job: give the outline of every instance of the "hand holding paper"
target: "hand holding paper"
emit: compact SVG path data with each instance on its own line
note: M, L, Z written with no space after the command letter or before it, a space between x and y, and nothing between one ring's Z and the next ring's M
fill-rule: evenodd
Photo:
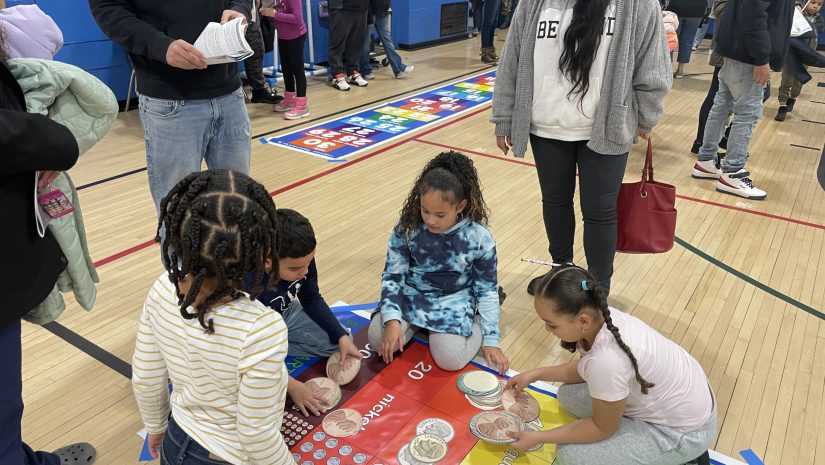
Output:
M207 25L194 44L194 48L201 52L204 56L206 65L237 62L242 61L252 55L253 51L245 39L245 15L232 11L238 15L224 24L212 22ZM226 12L232 10L227 10L223 13L226 18Z

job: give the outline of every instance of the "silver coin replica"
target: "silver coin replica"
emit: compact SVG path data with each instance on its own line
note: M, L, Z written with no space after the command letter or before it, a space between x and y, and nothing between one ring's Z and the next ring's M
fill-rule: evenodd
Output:
M326 438L326 434L324 432L320 431L319 431L313 434L313 440L318 441L322 441Z
M422 462L415 459L409 449L409 444L405 444L399 451L397 455L397 459L400 465L431 465L426 462Z
M337 447L339 442L338 439L334 438L330 438L325 442L325 446L330 449Z
M442 438L445 442L449 442L455 437L455 431L451 424L445 420L438 418L429 418L419 422L416 428L416 435L429 434L433 434Z
M308 460L303 462L302 461L301 465L315 465L314 462Z
M296 462L297 464L301 457L300 454L294 453L292 455L295 462Z
M367 458L366 454L362 453L358 453L353 456L353 461L357 464L362 464L366 462Z
M343 456L349 456L353 451L352 447L348 445L344 445L339 449L339 453Z
M325 458L327 454L326 450L322 449L317 449L313 454L313 458L320 460L321 459Z
M409 447L410 453L416 460L427 463L435 463L442 459L447 455L448 449L447 443L441 437L431 434L423 434L417 436L410 442Z
M301 445L301 451L307 453L313 450L314 448L314 444L310 442L305 442L305 443Z
M340 465L341 463L341 459L337 457L332 457L327 460L327 465Z

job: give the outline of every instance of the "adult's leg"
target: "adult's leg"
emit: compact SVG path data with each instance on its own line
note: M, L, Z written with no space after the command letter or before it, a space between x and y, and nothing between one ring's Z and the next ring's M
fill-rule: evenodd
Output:
M388 15L382 16L374 16L374 24L375 28L378 33L386 55L395 76L396 76L407 68L407 66L403 64L401 56L396 51L391 35Z
M359 72L363 75L367 75L372 74L372 67L370 63L371 43L371 36L370 27L368 23L366 27L366 32L363 36L362 45L359 64L358 67Z
M214 107L214 118L205 155L207 166L211 169L230 169L246 174L250 173L251 143L251 131L250 122L244 100L243 90L239 88L231 93L211 100Z
M283 318L288 330L288 355L299 357L299 356L312 357L327 357L338 350L338 344L329 341L329 337L325 330L312 320L304 310L302 306L298 300L293 300L287 309L283 314Z
M263 73L264 41L260 27L260 20L269 20L259 16L258 21L249 23L245 37L254 54L244 60L244 67L247 78L253 90L262 90L266 88Z
M536 165L542 197L542 210L545 228L549 243L549 251L554 263L565 263L573 260L573 246L575 230L575 217L573 203L576 180L576 143L542 138L531 134L530 139Z
M345 48L345 66L347 74L351 75L353 71L357 70L361 56L364 39L364 35L366 34L367 24L366 12L346 11L345 13L348 19L349 30Z
M457 371L462 369L467 366L472 359L477 355L482 345L483 338L481 332L480 321L477 315L473 321L472 334L468 337L451 334L430 332L430 350L436 364L442 369L448 371Z
M347 39L350 33L347 14L344 10L330 9L330 29L328 55L328 59L329 65L332 69L332 77L347 72L343 60Z
M22 395L22 365L21 324L20 320L16 320L0 328L0 369L3 375L0 381L0 463L4 465L57 465L61 462L55 454L43 452L35 452L22 441L21 424L24 406Z
M716 159L720 142L723 136L728 123L729 114L733 111L733 95L720 77L719 82L719 88L714 98L714 102L708 115L704 133L703 144L699 151L699 161L708 161ZM726 59L722 69L726 66L729 60Z
M372 317L368 331L368 340L372 350L378 352L380 349L384 329L384 325L382 317L379 313L375 313ZM400 321L403 338L403 345L405 345L411 340L418 328L401 319Z
M497 19L501 0L484 0L484 3L482 7L482 26L480 32L481 36L482 48L490 48L494 46L494 39Z
M679 18L679 27L677 28L677 32L679 44L677 60L678 63L683 64L689 63L691 58L693 42L702 19L703 18Z
M694 143L695 152L698 152L699 147L703 144L705 128L709 113L713 105L715 96L719 88L719 81L718 76L720 68L715 66L710 87L703 103L700 109L699 120L697 126L697 134Z
M624 174L627 161L627 154L619 155L605 155L597 153L588 148L585 142L579 142L578 159L581 208L584 224L584 248L589 271L602 287L609 293L617 241L617 198Z
M186 175L200 170L207 143L208 134L212 125L212 105L210 100L174 100L158 99L139 95L139 112L144 131L146 151L147 169L150 191L158 213L161 200ZM241 104L243 104L243 96L241 91Z
M725 64L720 72L720 90L723 85L729 89L733 99L733 106L734 118L727 145L727 151L722 168L722 173L734 173L745 167L748 156L748 147L755 126L762 114L763 110L762 102L764 86L756 83L753 79L753 65L726 58Z
M471 0L471 4L473 19L473 28L478 31L480 31L482 22L483 14L482 9L484 0Z

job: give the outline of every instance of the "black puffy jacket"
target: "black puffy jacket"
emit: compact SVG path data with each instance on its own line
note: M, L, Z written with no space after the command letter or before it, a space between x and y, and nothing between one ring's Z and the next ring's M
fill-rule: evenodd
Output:
M719 25L719 30L716 36L715 51L724 57L757 66L767 64L775 71L780 71L789 45L794 6L794 0L728 0L725 12Z

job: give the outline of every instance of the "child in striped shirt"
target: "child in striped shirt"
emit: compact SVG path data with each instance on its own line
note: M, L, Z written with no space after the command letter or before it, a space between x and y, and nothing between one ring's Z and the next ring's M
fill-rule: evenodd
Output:
M169 275L159 277L149 292L141 315L133 361L133 389L142 418L149 435L149 447L153 458L160 456L160 464L191 465L213 464L256 465L282 465L294 462L280 432L288 377L284 363L288 345L286 327L280 315L254 300L263 290L260 285L244 294L244 278L251 273L259 283L267 273L272 283L278 281L277 268L277 217L274 203L263 186L245 175L230 170L211 170L189 175L177 184L161 203L159 229L165 229L165 238L160 238L163 263ZM168 387L169 380L175 389L170 396Z

